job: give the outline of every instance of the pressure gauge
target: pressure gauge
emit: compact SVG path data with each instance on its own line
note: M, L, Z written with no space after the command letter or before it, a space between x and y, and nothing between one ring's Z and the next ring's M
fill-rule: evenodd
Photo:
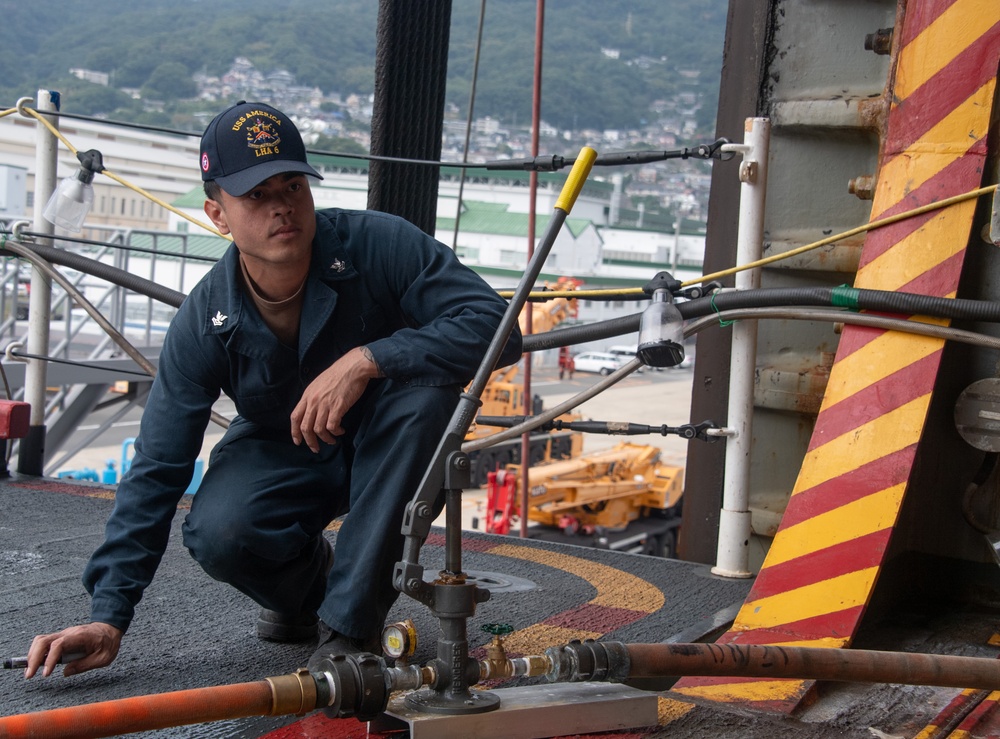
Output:
M388 625L382 630L381 643L383 650L388 657L395 659L408 658L414 654L417 644L417 636L414 623L409 619Z

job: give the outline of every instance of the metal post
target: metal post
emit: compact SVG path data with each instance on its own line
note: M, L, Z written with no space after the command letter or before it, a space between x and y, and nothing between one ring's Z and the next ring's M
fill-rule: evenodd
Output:
M26 366L24 399L30 404L30 423L28 435L19 444L18 469L19 474L39 476L43 474L45 431L46 384L47 364L42 360L30 360ZM54 226L42 217L43 211L56 186L57 170L58 140L47 128L39 123L37 127L33 217L33 230L37 233L54 234ZM37 268L32 268L27 347L29 353L41 356L48 355L51 285L47 277ZM38 90L36 110L42 113L59 111L59 92ZM53 117L50 121L57 128L59 119Z
M714 574L732 578L750 577L749 562L749 544L751 533L751 515L749 509L750 464L757 330L757 321L740 321L733 325L729 399L727 419L729 434L727 439L722 509L720 514L718 548ZM762 253L770 122L764 118L750 118L746 120L744 144L730 147L744 154L739 173L741 183L740 210L737 244L737 264L742 265L760 259ZM760 268L736 273L735 284L737 290L757 288L760 283Z

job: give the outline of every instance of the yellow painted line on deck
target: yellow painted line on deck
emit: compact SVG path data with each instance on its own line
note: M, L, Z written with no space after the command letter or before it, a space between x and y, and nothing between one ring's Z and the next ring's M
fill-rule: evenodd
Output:
M544 624L535 624L510 634L504 638L504 648L510 654L528 655L541 654L549 647L565 645L574 640L599 639L604 633L567 628Z
M595 587L597 594L589 603L601 606L653 613L664 606L665 598L660 589L640 578L624 571L599 563L589 562L581 558L515 545L501 545L486 551L493 554L530 561L550 566L581 577Z
M906 483L902 482L891 487L805 520L798 524L783 529L781 537L776 537L766 557L765 567L771 567L823 549L891 527L895 524L900 503L905 493Z
M688 696L723 702L770 701L779 701L795 698L801 689L802 681L796 680L770 680L758 679L751 682L745 682L730 684L716 684L710 685L674 688L672 692Z
M693 704L675 700L662 696L658 696L658 725L663 726L681 718L695 708Z

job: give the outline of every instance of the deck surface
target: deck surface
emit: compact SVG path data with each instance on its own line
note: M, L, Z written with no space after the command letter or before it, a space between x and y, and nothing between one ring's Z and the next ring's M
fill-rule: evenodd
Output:
M750 589L751 580L727 580L713 576L706 566L666 559L463 532L463 567L492 590L491 601L481 605L469 623L470 645L476 655L490 638L479 627L499 621L514 627L507 646L512 653L536 653L576 638L600 638L631 643L695 640L713 619L729 618ZM19 670L0 672L0 716L191 688L252 681L291 672L306 663L313 645L278 645L257 640L253 632L258 607L237 591L208 577L189 556L179 538L185 509L182 501L163 563L139 606L117 661L108 668L73 677L24 680ZM90 602L80 580L85 563L103 536L103 526L113 504L113 486L17 476L0 481L0 649L5 657L24 655L33 636L87 621ZM914 735L959 691L898 686L832 686L818 706L797 717L773 717L677 701L661 686L644 686L658 690L661 725L624 734L628 736L823 736L871 737L870 725L891 735L905 723ZM135 734L144 737L361 737L367 727L353 719L332 721L317 713L307 717L256 717ZM424 662L434 656L439 629L428 609L402 596L390 614L390 620L413 618L420 636L415 662ZM956 653L991 654L985 642L998 622L994 614L967 615L960 625L968 641ZM941 629L923 621L884 630L865 646L888 649L918 633L940 633ZM421 552L421 563L432 576L444 563L444 531L436 527ZM335 543L336 531L326 533Z

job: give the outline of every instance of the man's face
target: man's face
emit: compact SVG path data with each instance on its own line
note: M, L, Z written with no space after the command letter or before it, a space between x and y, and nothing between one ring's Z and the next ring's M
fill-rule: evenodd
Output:
M306 176L298 173L284 173L269 178L244 195L237 197L221 192L219 201L207 200L204 207L206 213L222 234L231 234L245 260L276 266L308 262L316 229L314 203Z

